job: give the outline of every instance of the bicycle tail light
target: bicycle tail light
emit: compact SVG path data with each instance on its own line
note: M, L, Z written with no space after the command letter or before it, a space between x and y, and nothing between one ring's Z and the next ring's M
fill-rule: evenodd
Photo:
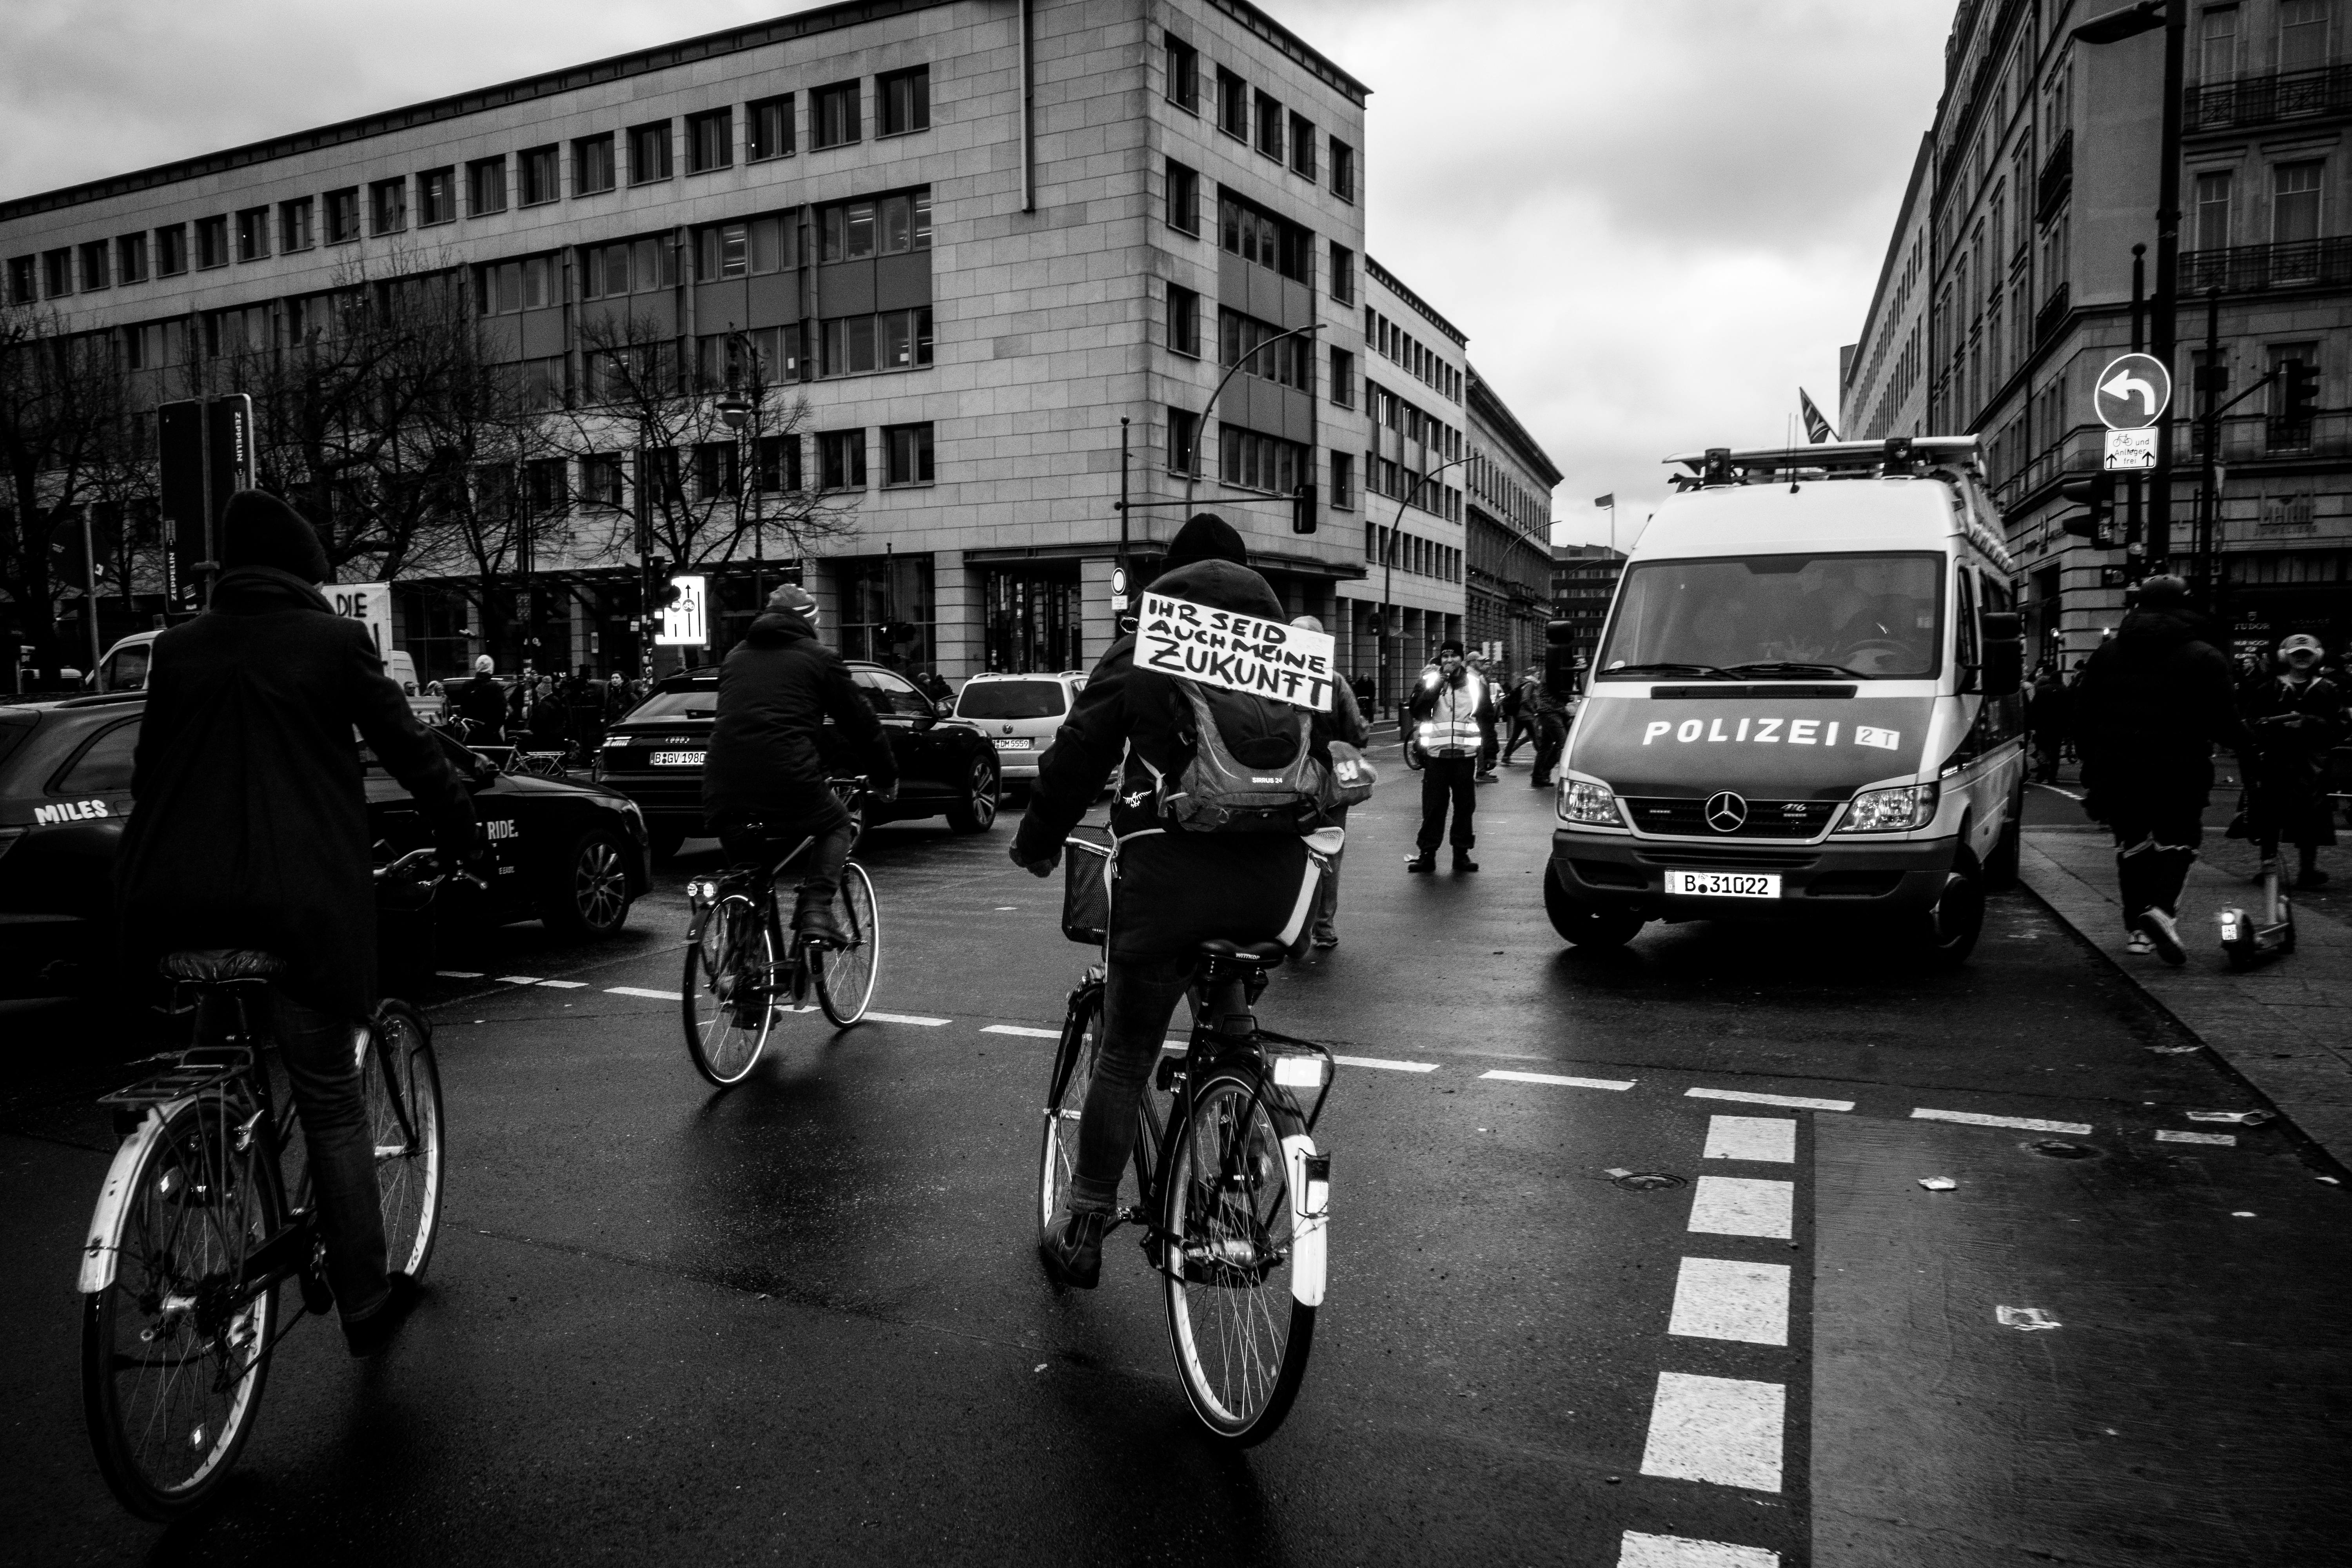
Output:
M1301 1054L1276 1056L1273 1061L1274 1082L1280 1087L1298 1089L1318 1089L1324 1081L1325 1066L1320 1057Z

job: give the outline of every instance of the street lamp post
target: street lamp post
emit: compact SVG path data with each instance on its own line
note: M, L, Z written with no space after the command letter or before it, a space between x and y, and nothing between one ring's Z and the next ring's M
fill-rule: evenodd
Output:
M1392 645L1402 639L1395 626L1393 597L1394 558L1403 513L1423 487L1437 475L1470 460L1465 457L1444 463L1417 477L1400 501L1383 549L1384 581L1381 624L1384 673L1396 666L1391 655ZM1391 681L1401 709L1401 681Z
M1300 328L1289 330L1265 340L1247 354L1240 356L1221 379L1201 413L1193 437L1192 462L1187 468L1184 510L1189 516L1202 462L1202 448L1210 414L1225 387L1249 363L1276 343L1290 338L1319 332L1321 323L1318 321Z

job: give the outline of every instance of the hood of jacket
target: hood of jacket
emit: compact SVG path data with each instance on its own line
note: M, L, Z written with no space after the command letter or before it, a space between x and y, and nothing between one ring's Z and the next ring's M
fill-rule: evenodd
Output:
M1287 622L1288 612L1265 579L1254 570L1222 560L1213 559L1190 563L1161 574L1149 585L1149 592L1265 619Z
M815 635L814 628L802 616L782 610L768 610L756 616L747 631L746 640L759 647L781 647L799 639L813 638Z
M319 588L291 573L271 566L249 565L225 571L215 582L209 608L215 612L235 615L258 615L290 609L310 609L331 615L332 609Z
M2209 641L2208 632L2201 619L2188 610L2167 607L2136 609L2125 617L2116 635L2118 643L2139 654L2159 653L2189 644Z

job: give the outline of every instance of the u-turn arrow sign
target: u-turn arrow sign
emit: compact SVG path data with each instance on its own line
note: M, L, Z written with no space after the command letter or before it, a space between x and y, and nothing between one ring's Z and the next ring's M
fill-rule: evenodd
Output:
M2171 377L2161 361L2147 353L2133 353L2119 356L2100 372L2094 387L2095 410L2101 421L2112 429L2137 429L2154 426L2168 406L2171 394Z

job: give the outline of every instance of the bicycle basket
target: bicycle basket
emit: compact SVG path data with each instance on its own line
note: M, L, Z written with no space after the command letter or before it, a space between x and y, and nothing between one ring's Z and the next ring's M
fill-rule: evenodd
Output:
M1098 947L1106 942L1109 912L1108 864L1111 852L1110 846L1074 837L1066 841L1065 858L1065 899L1062 925L1066 939Z

